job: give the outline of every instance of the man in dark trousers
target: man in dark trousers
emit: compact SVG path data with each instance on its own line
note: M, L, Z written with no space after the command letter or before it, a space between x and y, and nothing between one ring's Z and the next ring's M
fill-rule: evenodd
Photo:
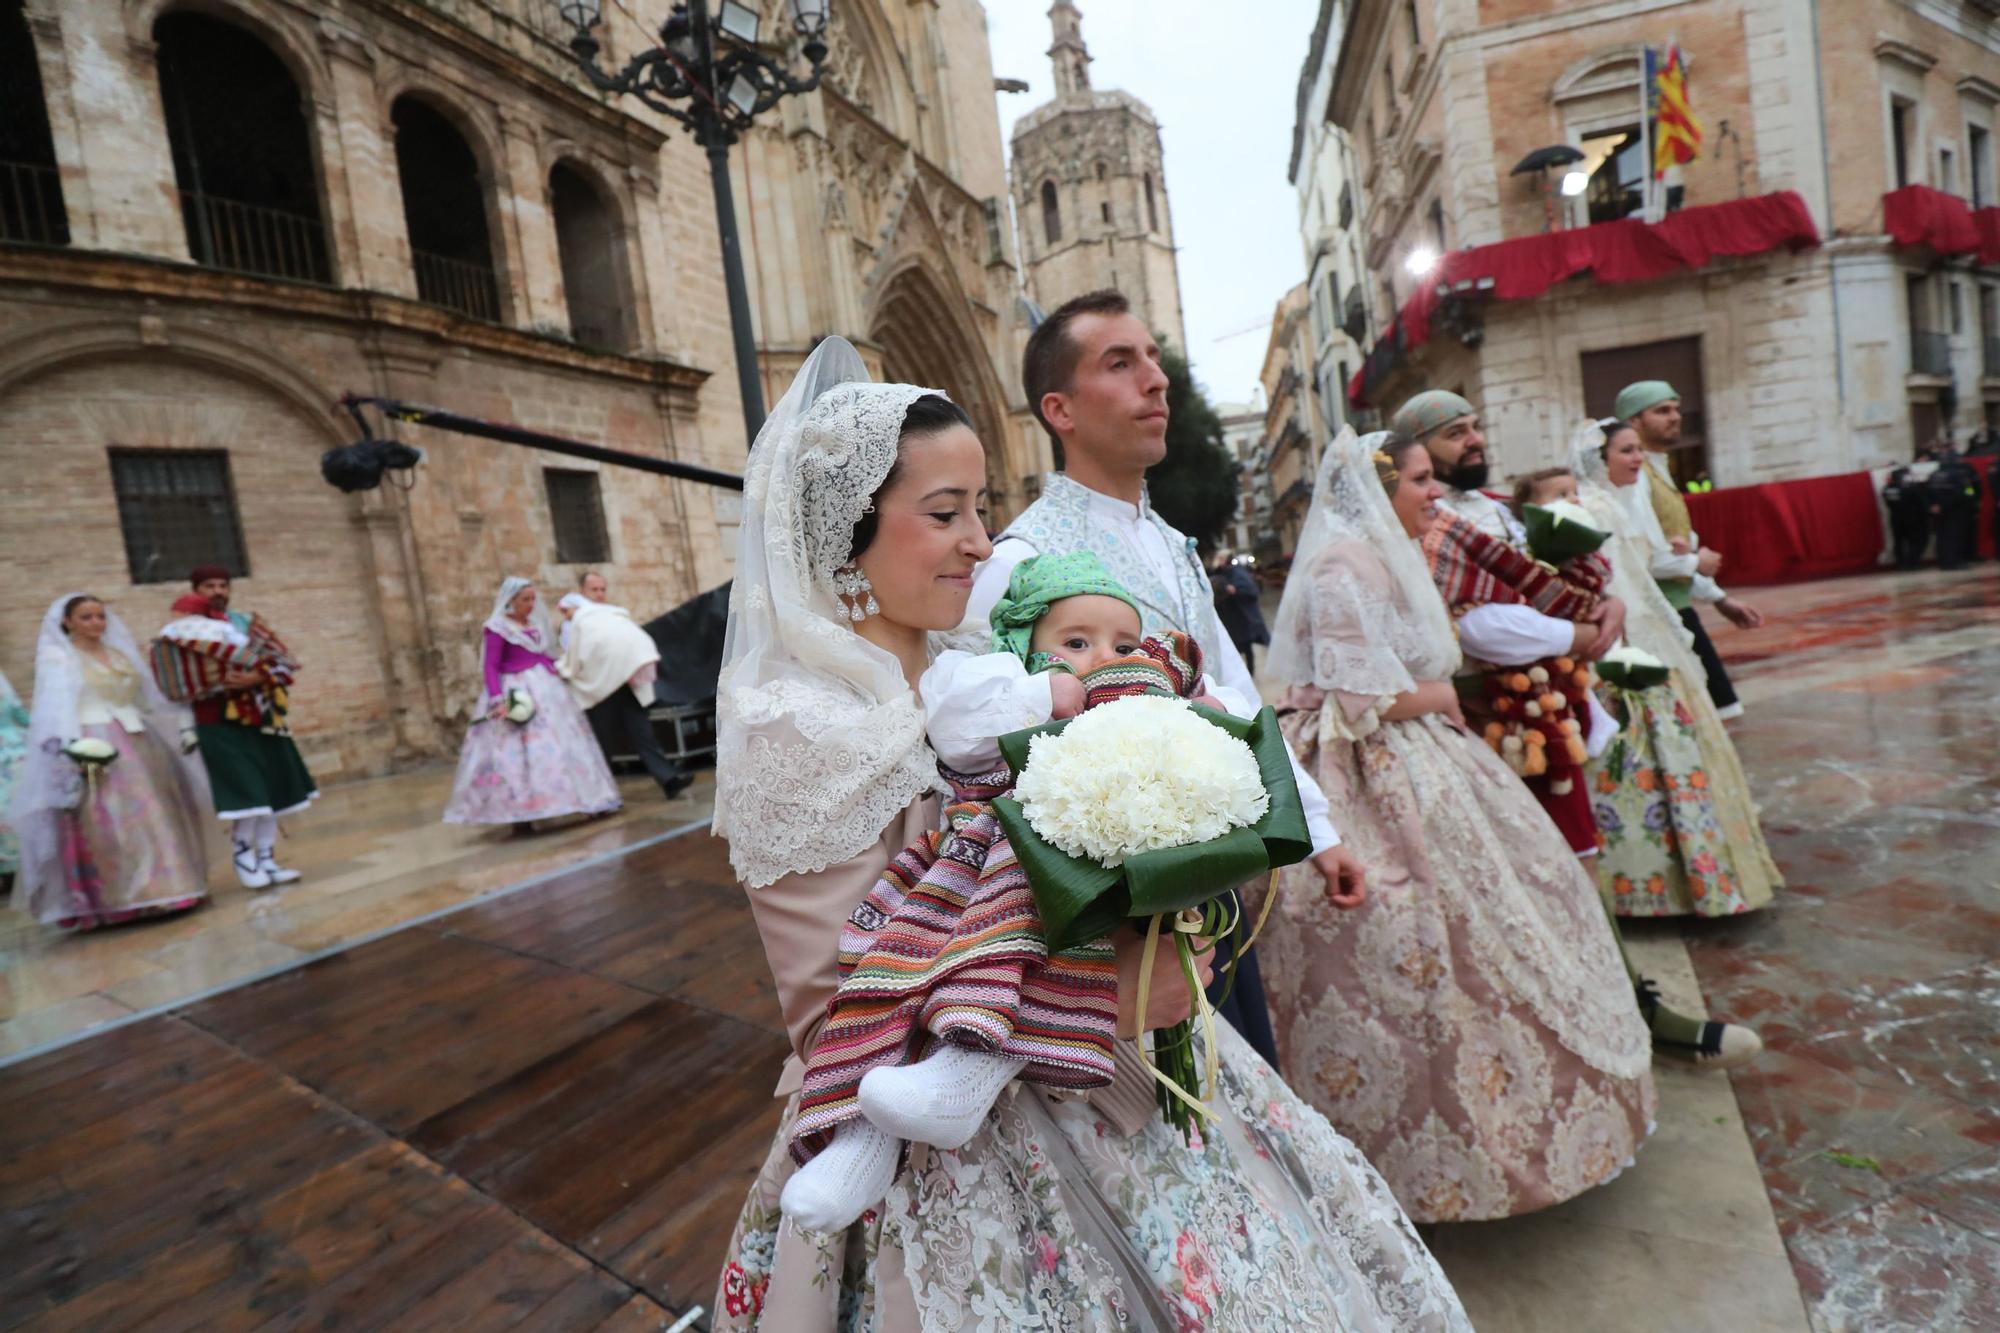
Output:
M1897 567L1902 570L1915 570L1921 565L1931 534L1929 480L1937 465L1921 449L1916 460L1894 470L1884 484L1883 499L1889 515L1893 552Z
M1926 484L1930 509L1930 521L1937 538L1936 555L1940 570L1961 570L1977 558L1977 525L1982 489L1978 471L1945 445L1937 451L1937 464Z
M1270 636L1261 608L1259 587L1247 564L1237 563L1226 550L1218 552L1211 565L1209 575L1217 616L1225 632L1243 657L1246 667L1254 674L1254 648L1258 645L1269 645Z

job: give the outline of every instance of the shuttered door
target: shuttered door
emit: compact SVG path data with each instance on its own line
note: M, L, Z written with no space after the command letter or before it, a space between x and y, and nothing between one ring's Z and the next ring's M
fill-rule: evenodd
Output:
M1617 394L1627 385L1640 380L1664 379L1680 391L1683 420L1681 447L1668 457L1673 479L1683 490L1689 481L1710 472L1700 337L1696 336L1581 353L1581 367L1587 411L1599 418L1610 416Z

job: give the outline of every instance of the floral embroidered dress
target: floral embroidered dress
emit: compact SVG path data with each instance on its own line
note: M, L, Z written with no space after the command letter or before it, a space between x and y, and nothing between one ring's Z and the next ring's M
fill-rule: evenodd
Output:
M449 824L524 823L570 815L602 813L619 809L622 797L583 712L545 650L553 637L539 620L517 623L497 608L481 635L485 693L463 744L458 772L443 820ZM488 707L510 689L523 690L534 703L534 714L524 724L488 717Z
M716 832L728 839L765 947L793 1052L777 1087L788 1108L724 1253L713 1317L716 1330L770 1329L772 1333L1157 1329L1397 1331L1470 1328L1455 1295L1378 1174L1227 1027L1218 1024L1217 1120L1192 1148L1159 1117L1152 1083L1127 1042L1115 1047L1112 1084L1079 1097L1016 1081L959 1150L911 1150L879 1206L842 1233L807 1232L781 1219L778 1196L794 1168L790 1130L804 1067L837 986L840 930L897 853L937 827L936 760L924 738L924 711L898 659L854 633L841 596L855 525L897 462L904 414L934 389L872 382L852 345L831 336L809 356L752 447L719 700Z
M1784 883L1763 836L1747 778L1711 697L1691 637L1647 571L1647 550L1625 505L1651 503L1642 483L1615 495L1593 450L1578 450L1572 462L1582 485L1582 501L1612 534L1613 593L1627 601L1626 641L1669 664L1668 681L1641 692L1605 685L1601 694L1621 726L1618 736L1585 770L1602 847L1598 866L1620 916L1731 915L1765 906Z
M29 711L4 674L0 672L0 876L11 876L18 870L20 855L19 843L6 818L14 783L27 753Z

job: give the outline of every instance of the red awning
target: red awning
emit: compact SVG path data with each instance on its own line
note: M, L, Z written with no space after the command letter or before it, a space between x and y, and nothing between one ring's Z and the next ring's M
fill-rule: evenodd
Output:
M1567 278L1589 272L1600 282L1618 284L1642 281L1704 266L1716 257L1753 255L1784 247L1795 251L1819 244L1819 235L1803 200L1796 192L1786 191L1724 203L1685 208L1652 225L1632 218L1517 238L1443 255L1427 284L1403 305L1394 324L1347 386L1351 404L1366 408L1369 390L1395 359L1383 353L1385 344L1409 352L1429 341L1431 320L1444 292L1460 289L1498 300L1531 300Z
M1898 247L1927 246L1941 255L1980 253L1981 262L2000 262L2000 251L1988 256L1983 245L1983 234L1994 234L1990 224L1983 228L1976 219L1978 213L1997 214L2000 210L1990 209L1972 210L1962 198L1922 185L1909 185L1882 195L1884 229Z

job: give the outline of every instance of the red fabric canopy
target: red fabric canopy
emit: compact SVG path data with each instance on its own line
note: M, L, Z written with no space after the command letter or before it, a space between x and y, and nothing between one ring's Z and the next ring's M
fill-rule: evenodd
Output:
M1706 265L1715 257L1754 255L1784 246L1796 251L1819 244L1819 235L1802 198L1793 191L1682 209L1651 225L1633 218L1522 237L1444 255L1426 284L1405 303L1381 343L1412 351L1429 340L1431 318L1445 292L1467 283L1466 290L1500 300L1530 300L1572 276L1588 272L1604 283L1632 283ZM1389 358L1372 356L1350 381L1347 394L1355 407L1367 407L1368 379L1379 378Z
M1882 199L1884 228L1898 247L1927 246L1941 255L1977 254L1981 263L2000 264L2000 209L1990 207L1973 210L1960 197L1921 185L1911 185L1886 193Z
M1833 476L1718 490L1684 496L1700 541L1725 555L1718 579L1726 586L1796 582L1875 570L1886 544L1874 480L1866 471Z

